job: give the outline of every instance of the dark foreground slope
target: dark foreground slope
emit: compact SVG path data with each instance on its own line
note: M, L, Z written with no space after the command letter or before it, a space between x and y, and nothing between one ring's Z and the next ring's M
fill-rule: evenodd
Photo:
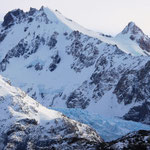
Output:
M68 118L61 113L53 110L47 109L31 98L19 89L11 86L7 83L0 76L0 149L3 150L54 150L54 149L58 150L62 149L63 150L72 150L70 149L87 150L85 149L94 150L99 147L103 146L104 142L93 129L84 124L75 121Z
M113 141L109 143L108 144L105 148L107 150L149 150L150 148L150 131L140 130L140 131L127 134L128 135L121 137L123 138L119 138L118 140Z

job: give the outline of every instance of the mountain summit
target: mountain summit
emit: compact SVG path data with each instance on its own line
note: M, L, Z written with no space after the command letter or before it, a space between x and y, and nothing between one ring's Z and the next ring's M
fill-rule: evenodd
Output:
M143 35L144 34L142 30L133 22L129 22L129 23L124 29L122 32L122 34L128 34L126 33L132 34L136 34L134 35L138 34L142 34Z
M150 38L146 35L144 33L134 22L130 22L124 29L121 33L122 34L124 35L122 36L128 36L130 40L134 41L138 44L140 48L146 52L150 52Z

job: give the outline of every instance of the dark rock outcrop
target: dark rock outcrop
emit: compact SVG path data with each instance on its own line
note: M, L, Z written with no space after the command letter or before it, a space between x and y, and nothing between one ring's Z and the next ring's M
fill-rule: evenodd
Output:
M149 86L150 80L150 73L149 75L150 69L150 61L149 61L139 70L131 70L124 73L117 84L115 89L114 92L117 96L118 98L118 102L124 102L125 106L126 104L130 104L134 101L135 102L141 101L145 101L149 99L150 97L150 92L149 94L150 88L150 84Z
M6 27L7 28L11 27L14 23L15 21L19 20L26 15L25 14L23 11L24 10L16 9L18 10L14 10L9 12L4 16L4 20L2 24L2 26Z
M143 104L138 106L136 106L132 108L131 108L129 112L122 117L126 120L130 120L138 122L147 123L145 124L150 124L150 116L149 118L150 114L150 102L143 102Z
M110 150L149 150L150 148L150 131L141 130L139 131L135 131L137 132L130 133L124 136L123 137L111 142L107 143L108 145L103 149Z

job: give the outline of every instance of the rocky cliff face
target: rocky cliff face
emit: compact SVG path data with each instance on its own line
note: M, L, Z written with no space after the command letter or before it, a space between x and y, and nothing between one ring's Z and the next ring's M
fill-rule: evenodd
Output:
M64 17L57 11L52 11L47 8L42 7L40 10L32 9L28 12L24 12L18 9L10 12L4 17L4 21L1 25L0 30L0 70L2 75L11 79L13 85L18 86L33 98L47 107L57 107L80 108L96 112L102 115L123 117L124 118L130 120L138 121L149 124L149 121L147 113L141 117L136 111L141 112L145 103L149 103L150 88L149 81L149 64L150 60L149 56L149 39L134 23L130 23L117 38L109 37L89 31L78 25L74 22ZM127 38L126 43L122 43L119 39L124 37ZM147 112L149 112L149 108L147 106ZM140 43L141 39L145 42ZM126 49L129 52L130 54L126 53ZM129 35L135 36L129 38ZM131 43L136 45L130 45ZM129 47L123 47L127 45Z
M89 149L93 150L100 146L103 146L104 142L97 134L93 129L84 124L75 121L68 118L62 114L56 111L47 109L31 98L19 89L11 86L7 83L0 76L0 115L1 113L0 120L0 148L1 150L5 149L10 150L14 149L17 150L23 149L24 150L30 149L31 150L38 149L36 150L47 149Z

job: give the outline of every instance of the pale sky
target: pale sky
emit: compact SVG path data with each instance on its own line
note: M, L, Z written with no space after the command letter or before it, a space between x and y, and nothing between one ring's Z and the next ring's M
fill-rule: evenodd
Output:
M83 26L89 29L102 32L108 34L113 34L113 35L118 33L131 21L135 22L147 35L150 35L150 0L0 0L0 19L1 21L4 15L4 14L13 9L20 8L26 11L28 11L30 7L38 8L39 9L42 5L54 10L56 9L60 11L64 16L73 20Z

